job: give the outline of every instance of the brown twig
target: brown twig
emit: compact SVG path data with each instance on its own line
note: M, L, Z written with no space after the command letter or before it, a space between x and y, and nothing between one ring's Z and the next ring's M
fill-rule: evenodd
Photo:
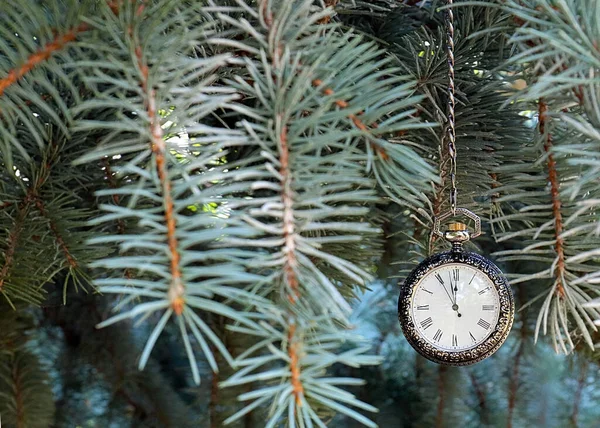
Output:
M299 345L295 340L295 336L296 328L295 324L290 324L288 332L288 352L290 359L291 381L296 404L298 406L302 405L302 398L304 390L300 377L299 356L298 349Z
M4 252L4 263L0 272L0 291L2 291L5 281L14 262L15 252L19 242L23 229L25 219L27 214L28 205L21 208L13 226L13 227L6 241L7 246Z
M23 76L48 59L54 53L62 49L68 44L76 40L77 36L81 33L88 30L89 26L85 23L83 23L68 31L64 34L56 36L54 40L44 46L39 50L30 55L27 61L22 65L10 71L4 78L0 79L0 96L3 95L7 88L19 81Z
M487 426L489 422L488 421L486 398L485 392L482 388L473 372L469 372L471 383L475 391L481 411L481 415L480 419L482 424Z
M329 7L334 8L339 2L339 0L325 0L325 7ZM332 16L331 14L323 18L318 21L319 24L327 24L332 21L331 20Z
M440 365L438 371L438 392L439 398L437 407L436 422L435 424L436 428L444 428L444 415L446 395L446 389L445 387L447 370L447 366Z
M295 304L300 297L299 281L296 271L298 262L296 256L295 229L293 206L294 200L292 177L290 166L290 148L288 142L288 129L286 124L282 122L278 137L280 171L281 199L283 205L282 222L284 244L283 249L285 260L283 269L286 283L289 289L288 298L291 304ZM296 339L297 325L292 320L288 326L287 343L287 350L290 361L291 383L296 406L301 406L304 389L301 379L300 358L300 350L301 344ZM260 0L259 8L267 27L268 31L272 31L273 17L272 11L268 8L268 0ZM276 66L282 46L277 46L272 54ZM279 118L281 123L281 115Z
M23 395L22 375L19 369L19 364L14 355L12 358L13 366L11 372L12 382L15 387L15 395L14 399L16 425L17 428L26 428L26 415L24 399Z
M358 117L364 113L362 111L357 114L351 113L347 116L358 129L364 132L369 132L372 128L376 128L378 127L377 123L374 123L369 126ZM383 147L372 141L370 143L376 153L384 160L389 160L389 156ZM349 104L346 100L338 99L333 102L341 109L345 109L349 107ZM335 95L335 91L329 87L322 88L322 93L327 96ZM313 79L312 85L317 88L323 86L323 81L320 79Z
M552 135L547 131L548 115L548 108L544 100L540 99L539 104L539 132L545 139L543 147L547 157L548 179L551 186L551 190L552 210L554 219L555 239L555 251L557 255L557 261L555 271L557 286L557 293L560 298L564 298L565 293L563 281L565 272L565 265L564 242L562 235L564 229L561 208L562 207L559 188L560 182L557 171L556 163L552 150L553 142Z
M211 388L209 406L209 412L210 428L219 428L219 425L217 404L219 401L219 372L212 372Z
M521 337L521 341L514 359L511 374L509 381L508 408L507 424L507 428L512 428L512 424L514 412L517 400L519 384L520 367L520 363L523 355L524 349L524 341Z
M2 96L8 87L16 83L29 72L48 59L56 52L61 50L77 39L80 34L89 30L89 25L86 23L81 23L72 29L61 35L57 35L54 39L39 50L31 54L24 64L10 71L4 78L0 79L0 96ZM106 0L107 5L115 14L119 14L120 6L123 0ZM144 5L143 0L138 9L138 15L143 11ZM30 104L30 101L25 102Z
M293 208L293 199L292 182L289 164L289 151L287 133L287 127L284 126L280 134L279 142L280 160L280 171L282 192L281 197L283 205L283 229L285 260L284 269L287 284L290 289L288 296L291 303L295 303L297 298L300 296L298 279L296 274L297 262L295 251L295 230Z
M42 164L42 168L39 175L20 203L18 204L17 215L14 226L7 239L7 248L5 252L4 264L0 272L0 290L1 290L14 261L15 252L20 240L26 218L32 205L36 205L42 216L49 220L50 227L56 238L59 245L68 256L67 259L71 262L70 254L66 248L66 246L59 234L55 224L49 216L39 196L39 191L49 177L49 173L58 151L55 143L52 141L48 147L48 151L46 159ZM3 205L11 205L12 203L8 202Z
M572 413L570 417L572 426L576 428L578 425L578 420L579 412L583 390L585 388L589 364L586 360L580 370L580 374L578 380L578 384L575 396L574 404Z
M525 349L528 334L527 315L527 307L521 311L521 325L519 339L519 346L513 361L512 370L509 381L508 405L507 428L512 428L512 424L514 411L517 401L518 391L520 384L519 380L520 370L520 365ZM522 304L526 299L525 292L523 287L519 287L518 297Z
M168 293L173 311L178 315L182 314L185 303L185 286L182 279L181 260L177 235L177 222L173 199L171 194L172 188L167 169L167 159L168 151L157 109L156 90L149 85L149 68L145 61L141 47L138 43L135 49L135 53L138 63L138 67L141 73L140 84L144 93L146 110L148 115L151 139L151 148L155 158L157 175L161 186L164 208L164 216L167 227L167 239L170 255L170 261L171 281Z
M286 281L290 291L288 297L291 303L295 304L300 295L299 287L299 283L296 272L297 262L295 251L295 232L293 208L293 202L292 179L289 166L289 151L287 135L287 127L284 125L279 137L280 165L280 170L282 194L281 195L283 206L283 228L285 260L284 269ZM290 358L291 382L296 403L298 405L302 404L301 398L303 394L303 388L300 378L300 374L298 348L299 344L295 341L296 325L293 323L289 325L288 336L288 354Z
M35 196L35 205L38 210L42 216L48 220L49 227L54 235L56 240L68 263L71 268L77 268L78 264L76 260L71 253L66 244L58 228L56 223L49 214L43 201L39 196Z

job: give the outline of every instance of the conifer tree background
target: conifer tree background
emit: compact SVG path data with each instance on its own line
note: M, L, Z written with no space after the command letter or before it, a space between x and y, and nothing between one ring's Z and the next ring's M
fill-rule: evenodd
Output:
M510 278L520 310L509 340L494 357L469 368L440 367L418 357L402 337L397 319L398 283L416 263L444 247L430 235L433 217L447 210L448 156L442 140L445 117L447 75L443 1L333 0L3 0L0 6L0 414L6 427L312 427L371 426L394 427L499 426L594 427L599 419L600 201L600 7L595 0L499 0L455 2L459 203L483 217L487 231L472 247L498 262Z

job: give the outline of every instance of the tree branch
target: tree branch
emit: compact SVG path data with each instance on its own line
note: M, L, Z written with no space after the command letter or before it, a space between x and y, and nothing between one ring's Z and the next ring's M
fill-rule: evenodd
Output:
M528 329L526 315L527 317L527 307L521 311L521 324L519 340L520 340L518 349L513 361L512 372L509 381L508 405L507 428L512 428L512 424L514 411L517 401L517 397L519 385L520 363L524 353L528 334ZM526 301L524 289L523 287L519 287L519 299L521 302Z
M85 22L66 32L65 34L56 36L54 40L44 46L39 50L30 55L27 61L21 66L10 71L5 78L0 79L0 96L2 96L6 90L8 88L19 81L22 77L37 66L50 58L52 54L62 49L68 44L76 40L77 36L81 33L86 31L90 28Z
M359 117L363 112L359 112L358 115L352 113L347 116L360 131L367 132L372 128L376 128L378 127L377 123L374 123L370 126L364 123ZM381 156L383 160L388 160L389 156L383 148L379 145L374 142L370 141L369 143L373 148L376 153ZM339 108L344 109L349 107L349 103L343 99L339 99L334 101L334 102ZM331 96L335 94L335 92L332 88L328 87L324 87L322 91L324 95ZM312 81L312 85L317 88L323 85L323 81L319 79L315 79Z
M300 295L299 286L296 270L298 264L295 252L296 248L295 239L295 231L293 207L293 200L292 179L289 166L289 151L287 135L287 126L283 125L279 138L281 189L281 197L283 205L283 220L284 252L285 260L284 269L286 282L289 289L288 297L291 303L295 304ZM288 353L290 360L291 381L297 406L302 404L303 388L300 378L299 358L298 351L299 343L295 340L296 324L292 322L289 326L288 333Z
M71 268L77 268L78 264L76 260L71 253L66 244L59 231L55 221L51 217L48 212L44 203L40 197L36 195L35 198L35 203L36 207L42 216L48 220L49 225L50 229L54 235L57 242L61 250L64 254L68 263Z
M209 413L210 428L219 428L218 412L217 408L219 400L219 372L213 372L212 374L211 387L210 400L208 405Z
M281 188L282 190L281 197L283 205L283 226L284 248L285 261L284 270L287 284L290 290L288 297L293 304L299 296L299 285L295 270L297 267L297 261L295 251L295 230L293 208L293 201L292 180L289 165L289 151L287 135L287 127L284 125L279 137Z
M557 255L557 261L555 270L555 274L557 286L557 293L560 298L564 298L565 294L563 281L565 269L564 241L561 235L563 231L563 222L561 208L560 192L559 188L560 184L556 164L553 153L551 152L553 143L552 136L547 130L548 114L547 112L548 108L544 100L540 99L539 104L539 129L540 135L545 136L544 146L544 150L547 155L548 178L551 188L552 210L554 219L555 239L555 251Z
M22 233L25 220L31 203L27 200L20 204L19 210L12 229L7 239L7 247L4 253L4 263L0 272L0 293L2 290L6 279L14 261L15 252L19 242Z
M439 398L437 407L436 422L435 424L436 428L443 428L445 425L444 417L443 419L444 414L446 395L446 390L445 386L447 370L447 366L440 365L438 371L438 394Z
M483 425L488 425L488 418L487 411L486 398L485 391L481 387L474 373L471 371L469 375L471 382L476 394L481 412L480 418Z
M283 251L285 260L283 270L284 268L285 281L289 290L288 298L293 306L300 296L299 283L296 271L298 264L296 255L295 228L293 205L294 199L292 177L290 167L290 153L288 141L288 131L287 124L282 122L280 114L277 122L281 128L279 132L277 145L279 150L281 198L283 206L282 223L284 242ZM299 361L299 352L301 344L295 339L296 327L296 322L292 319L288 326L287 349L290 360L289 364L291 375L291 380L296 406L301 406L304 389L300 379L301 373ZM269 2L265 0L260 0L259 10L270 34L273 30L273 14L269 7ZM278 65L279 52L283 48L279 46L274 48L272 54L274 65Z
M300 377L299 358L299 343L294 339L296 328L296 324L290 324L288 332L288 352L290 359L291 381L296 404L298 406L302 405L302 398L304 390Z
M57 35L54 40L47 44L39 50L31 54L26 62L21 66L10 71L4 78L0 79L0 97L3 95L7 88L18 82L22 77L42 63L49 59L52 55L77 39L80 34L89 30L89 25L86 23L82 23L62 35ZM113 0L106 0L107 6L117 15L119 12L119 1ZM144 7L143 0L138 9L138 14L142 11ZM30 101L25 102L30 104Z
M171 192L172 185L168 175L167 166L167 158L168 152L166 143L157 110L156 91L149 84L149 68L144 59L142 49L138 42L135 48L135 53L141 73L141 85L144 95L146 108L149 120L151 139L151 148L155 158L157 174L161 186L164 208L164 216L167 228L167 238L170 254L170 262L171 280L168 293L173 311L178 315L182 314L185 303L185 286L183 282L180 262L181 258L178 246L177 231L177 224L174 204Z
M575 396L573 411L570 417L573 428L578 426L578 419L581 401L583 390L586 384L587 373L588 371L589 364L586 360L580 370L580 374L578 380L578 385Z
M326 0L324 1L325 7L329 7L334 8L338 4L340 0ZM331 22L332 15L331 14L327 16L318 21L319 24L326 24L330 22Z

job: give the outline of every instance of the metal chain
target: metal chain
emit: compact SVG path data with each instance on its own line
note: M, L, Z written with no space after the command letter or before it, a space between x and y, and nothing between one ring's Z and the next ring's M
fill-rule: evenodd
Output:
M448 73L448 110L447 108L448 121L446 135L448 147L448 151L450 158L450 178L451 182L450 197L450 204L453 215L456 215L457 195L456 177L457 173L457 155L455 141L456 141L455 122L455 72L454 67L455 63L454 56L454 18L452 8L446 9L446 20L445 20L447 36L447 51ZM447 0L447 6L453 6L453 0Z

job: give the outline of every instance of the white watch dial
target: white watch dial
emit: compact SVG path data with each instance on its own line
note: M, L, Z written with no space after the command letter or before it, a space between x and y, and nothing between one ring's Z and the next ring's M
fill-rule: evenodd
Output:
M462 351L470 349L484 342L494 330L498 322L499 317L500 301L498 293L492 281L481 271L469 265L457 263L451 263L433 269L423 276L415 288L412 299L411 313L417 332L428 342L439 349L447 351Z

